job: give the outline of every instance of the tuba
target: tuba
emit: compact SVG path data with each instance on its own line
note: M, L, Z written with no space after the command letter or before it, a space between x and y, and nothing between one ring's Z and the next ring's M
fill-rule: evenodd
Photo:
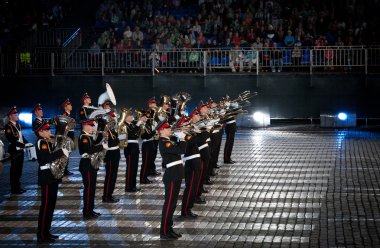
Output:
M98 134L102 134L102 139L99 143L99 144L106 143L108 140L108 132L116 127L116 123L114 119L110 116L107 114L102 114L95 117L95 120L98 124L98 128L97 132ZM99 168L103 163L107 150L103 149L102 151L95 153L91 154L90 156L91 164L94 169L99 169Z
M67 136L68 132L76 126L76 123L74 119L70 117L62 115L61 115L54 117L54 121L56 126L55 145L55 149L54 151L61 149L65 149L69 150L69 146L73 146L73 141L68 137ZM62 157L57 159L50 164L50 168L52 175L53 173L54 178L59 179L63 177L65 168L66 168L68 162L68 158L66 156L62 156Z
M191 100L191 96L189 93L183 92L179 92L173 96L172 97L171 99L174 100L175 103L174 116L181 116L183 115L182 112L185 111L186 107L186 103Z
M128 134L127 127L125 123L125 120L127 116L131 114L131 109L123 108L122 107L120 115L118 119L117 125L118 129L118 133L119 137L121 134L123 138L123 139L118 138L120 139L120 142L119 147L122 148L126 148L128 145ZM125 136L124 138L123 136L124 134Z
M113 91L111 87L107 82L106 85L106 92L102 93L99 97L98 100L98 104L99 106L103 104L104 102L108 100L112 102L113 105L116 105L116 99Z

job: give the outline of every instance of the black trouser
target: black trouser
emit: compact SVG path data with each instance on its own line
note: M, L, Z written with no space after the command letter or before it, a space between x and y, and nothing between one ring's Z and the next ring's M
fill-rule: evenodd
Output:
M201 160L201 164L199 180L197 187L196 194L197 197L200 197L202 194L202 192L204 181L206 181L208 176L208 166L210 158L210 151L209 147L206 147L201 150L200 149Z
M216 168L219 155L221 143L222 132L220 131L216 133L212 133L210 137L211 140L210 145L210 156L209 169L210 174L212 170L215 166Z
M221 147L223 135L223 129L221 129L218 134L218 145L216 151L217 154L215 162L215 166L217 166L218 161L219 157L219 155Z
M167 180L169 181L164 181L165 191L165 201L163 206L161 222L160 234L163 235L168 235L173 225L173 215L176 207L182 180Z
M69 160L70 154L69 152L69 157L67 157L67 163L65 167L64 174L68 174L69 172L68 168L69 166Z
M152 167L155 167L152 163L154 164L154 144L153 140L149 140L151 141L146 141L142 143L142 163L140 173L140 182L146 180L149 173Z
M86 164L84 167L82 163L90 163L90 162L89 158L88 161L83 161L83 159L81 159L80 166L80 172L82 176L84 188L83 191L83 214L90 214L94 209L94 203L96 186L97 176L97 170L96 170L90 165Z
M104 159L106 172L105 177L103 194L103 198L106 199L110 199L113 195L117 178L118 168L119 168L120 154L120 149L115 149L117 150L108 150Z
M50 230L54 211L56 203L57 198L58 186L59 182L52 182L54 183L46 184L42 184L41 187L41 203L39 213L38 222L37 237L44 239L45 239L49 238Z
M23 150L19 150L12 154L11 155L11 160L10 175L11 193L15 193L21 190L21 185L20 180L22 175L24 158L24 152Z
M193 158L195 159L187 160L185 163L185 189L183 194L182 203L182 209L181 213L184 215L188 215L189 211L191 211L192 208L194 204L196 193L196 191L200 177L201 163L202 163L200 158Z
M226 140L224 150L224 161L226 162L231 160L231 156L234 143L234 141L236 130L236 123L226 124Z
M126 182L125 189L128 190L135 189L136 187L136 179L138 167L139 153L139 147L138 143L129 143L127 147L124 149L124 153L126 160L127 167L126 174Z
M154 139L153 142L153 148L152 161L150 169L150 172L155 172L156 170L156 166L155 161L157 156L158 150L158 145L159 141Z

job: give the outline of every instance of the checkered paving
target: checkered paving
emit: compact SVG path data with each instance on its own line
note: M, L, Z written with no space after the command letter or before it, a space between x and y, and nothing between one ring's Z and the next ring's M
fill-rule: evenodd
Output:
M237 163L229 165L224 164L220 155L220 168L217 176L211 178L215 184L207 187L210 192L206 195L207 205L196 205L193 210L200 216L194 220L174 219L174 228L183 234L182 238L176 241L160 241L159 236L160 219L163 202L163 184L160 176L154 177L154 184L140 186L142 190L136 193L124 193L125 173L125 160L122 155L116 188L114 196L121 199L117 204L102 203L101 198L105 173L103 167L98 174L97 189L95 207L103 215L95 220L83 221L81 213L82 180L78 170L79 156L77 152L73 153L70 162L70 170L76 174L66 178L60 186L58 199L52 225L52 232L61 236L53 246L112 246L119 245L163 247L184 247L188 246L211 247L290 247L373 247L380 246L379 180L380 176L380 133L363 130L321 130L315 127L284 127L241 131L236 136L233 158ZM36 162L26 162L22 181L27 191L24 195L15 196L3 195L0 205L0 246L36 245L36 231L40 197L36 183ZM10 168L6 166L1 177L1 193L8 189L7 178ZM180 216L181 195L174 215ZM160 156L155 163L160 167L161 161ZM184 188L184 181L180 195Z

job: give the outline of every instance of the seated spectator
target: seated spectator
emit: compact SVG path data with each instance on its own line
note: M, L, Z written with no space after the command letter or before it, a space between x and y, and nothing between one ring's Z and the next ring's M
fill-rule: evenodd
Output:
M239 68L239 71L242 72L244 68L244 64L243 66L244 60L244 56L240 46L238 45L240 44L236 44L234 48L229 53L229 65L232 71L232 72L236 72L236 69Z

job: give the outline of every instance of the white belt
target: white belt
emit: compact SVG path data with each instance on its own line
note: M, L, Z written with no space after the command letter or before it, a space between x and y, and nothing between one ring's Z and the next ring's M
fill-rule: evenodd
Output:
M72 132L70 131L75 132L75 129L72 129L68 131Z
M40 167L40 170L43 170L50 169L50 164L46 164L46 165Z
M207 142L206 144L204 144L198 147L199 149L200 150L205 149L203 148L208 147L208 146Z
M106 150L115 150L120 149L119 146L113 146L115 147L110 147Z
M212 140L209 138L205 140L207 141L205 142L208 142Z
M85 153L81 155L81 158L88 158L91 156L87 153Z
M168 164L166 164L166 168L167 168L180 164L184 163L181 161L183 160L179 160L172 162Z
M142 142L146 142L154 140L153 139L153 137L149 139L143 139Z
M128 140L128 143L138 143L138 140Z
M200 154L196 154L186 157L183 158L183 161L185 161L200 157Z
M217 133L221 130L217 129L219 130L213 130L212 133Z
M236 120L233 120L226 122L226 124L231 124L236 122Z

